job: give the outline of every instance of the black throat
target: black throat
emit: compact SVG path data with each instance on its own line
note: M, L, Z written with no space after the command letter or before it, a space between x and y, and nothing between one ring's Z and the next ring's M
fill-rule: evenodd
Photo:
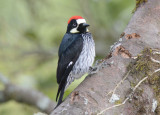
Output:
M81 33L87 33L87 27L84 27L83 24L80 24L77 30Z

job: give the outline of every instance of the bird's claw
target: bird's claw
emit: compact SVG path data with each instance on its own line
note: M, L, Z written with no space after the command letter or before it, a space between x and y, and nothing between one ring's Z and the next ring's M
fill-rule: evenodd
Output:
M92 74L94 74L98 72L98 68L96 67L89 67L89 72L87 73Z

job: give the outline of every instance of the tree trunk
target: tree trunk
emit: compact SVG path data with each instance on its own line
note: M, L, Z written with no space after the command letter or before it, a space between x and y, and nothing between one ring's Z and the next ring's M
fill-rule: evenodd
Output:
M86 78L64 101L61 105L52 112L51 115L85 115L97 114L114 115L160 115L160 49L160 0L138 0L137 2L142 3L136 5L139 6L133 15L130 21L123 34L117 43L115 43L111 49L111 54L107 57L94 66L94 70L97 70L95 74L89 75ZM94 71L90 72L94 74Z

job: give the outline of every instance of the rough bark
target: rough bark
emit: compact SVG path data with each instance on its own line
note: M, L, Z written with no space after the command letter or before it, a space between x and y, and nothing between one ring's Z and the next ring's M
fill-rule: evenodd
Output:
M95 114L116 115L114 114L121 115L119 114L126 115L160 115L160 50L159 52L160 46L160 0L148 0L146 3L140 2L138 3L142 3L137 9L133 15L130 21L123 34L120 38L118 42L113 46L111 50L111 54L96 65L94 69L97 69L97 73L90 75L66 98L62 104L51 113L51 115L56 115L54 114L63 115L88 115ZM145 0L139 0L142 1L147 1Z

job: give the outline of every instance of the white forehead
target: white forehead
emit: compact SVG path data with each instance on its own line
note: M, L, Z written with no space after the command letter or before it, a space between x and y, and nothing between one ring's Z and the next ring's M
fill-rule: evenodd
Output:
M77 24L86 23L86 20L84 19L80 19L76 20L77 22Z

